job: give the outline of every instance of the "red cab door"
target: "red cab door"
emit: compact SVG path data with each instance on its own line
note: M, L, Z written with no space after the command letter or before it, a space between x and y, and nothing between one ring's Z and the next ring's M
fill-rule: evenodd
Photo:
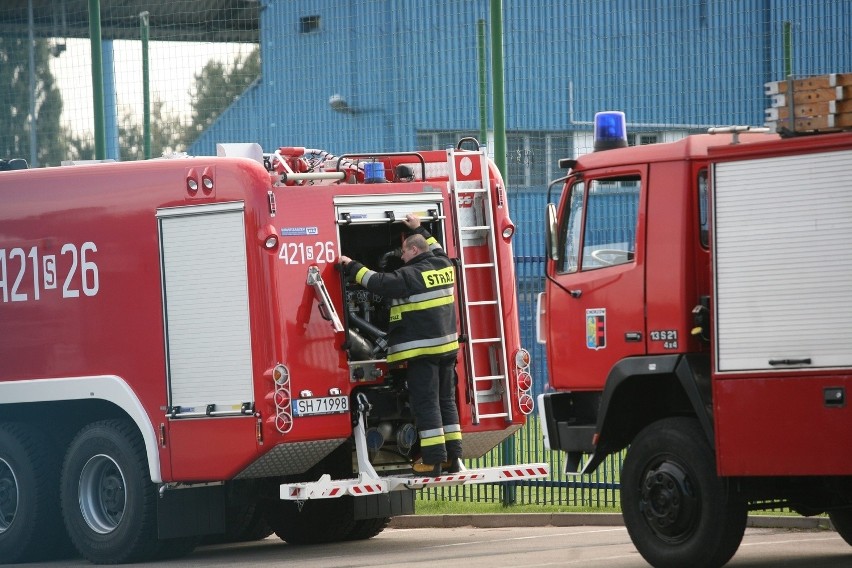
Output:
M615 171L609 168L605 174L573 178L565 192L559 214L555 243L558 259L548 261L546 289L543 308L551 386L557 389L600 390L614 365L622 359L646 353L645 288L643 253L644 215L644 190L647 167L642 166Z

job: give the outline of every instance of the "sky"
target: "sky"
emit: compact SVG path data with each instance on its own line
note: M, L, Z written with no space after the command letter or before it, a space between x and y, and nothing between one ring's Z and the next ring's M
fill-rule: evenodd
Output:
M165 111L176 113L186 118L191 111L191 99L189 91L194 81L194 77L212 58L230 62L240 54L247 55L255 44L199 43L149 41L149 70L151 103L158 99L166 103ZM51 58L50 67L62 94L64 105L62 119L63 123L69 125L76 135L93 134L93 117L91 58L91 46L89 40L69 38L58 41L65 43L66 49L57 57ZM113 42L114 63L118 117L126 107L141 119L143 106L142 67L142 54L141 41L117 40Z

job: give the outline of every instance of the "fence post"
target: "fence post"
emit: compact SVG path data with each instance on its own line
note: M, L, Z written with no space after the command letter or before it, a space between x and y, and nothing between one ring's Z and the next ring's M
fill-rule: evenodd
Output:
M146 160L151 158L151 116L150 93L149 58L149 12L144 11L139 14L140 24L140 33L142 53L142 69L143 77L142 81L143 91L143 153Z
M106 158L106 145L104 99L104 89L101 27L100 14L100 5L99 0L89 0L89 22L92 64L93 109L94 113L95 145L95 159L102 160Z

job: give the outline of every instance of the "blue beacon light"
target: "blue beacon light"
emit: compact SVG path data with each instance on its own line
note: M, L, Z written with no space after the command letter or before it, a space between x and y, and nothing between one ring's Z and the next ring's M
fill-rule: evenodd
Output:
M626 122L624 112L618 111L597 112L594 117L594 151L599 151L627 147Z
M373 161L364 163L365 183L381 183L386 182L384 164L380 162Z

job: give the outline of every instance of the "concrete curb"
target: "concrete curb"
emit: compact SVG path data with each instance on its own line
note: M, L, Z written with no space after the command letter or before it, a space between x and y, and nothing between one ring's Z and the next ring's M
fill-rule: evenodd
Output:
M390 528L406 529L415 528L454 528L463 527L486 528L555 526L624 526L621 514L613 513L508 513L503 514L437 515L409 515L394 517L389 525ZM830 529L829 519L824 517L802 517L794 516L788 517L753 515L748 518L747 526L755 528L822 529Z

